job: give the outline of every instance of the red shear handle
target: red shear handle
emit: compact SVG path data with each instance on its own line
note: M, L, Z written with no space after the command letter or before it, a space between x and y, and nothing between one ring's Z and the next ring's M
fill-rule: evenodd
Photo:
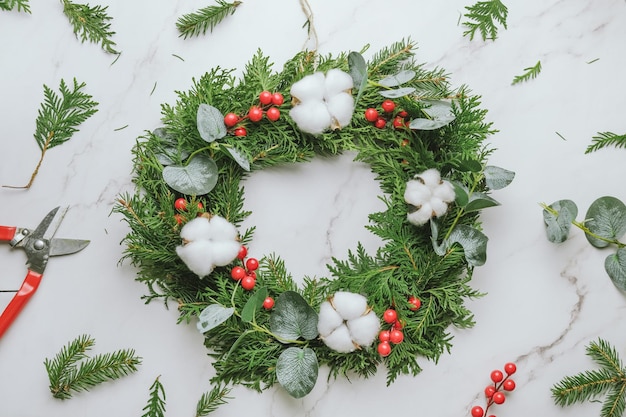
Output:
M12 240L14 236L16 231L16 227L0 226L0 241L10 241Z
M4 333L14 320L30 298L36 291L42 279L42 274L28 270L28 273L21 287L11 301L7 306L0 317L0 338Z

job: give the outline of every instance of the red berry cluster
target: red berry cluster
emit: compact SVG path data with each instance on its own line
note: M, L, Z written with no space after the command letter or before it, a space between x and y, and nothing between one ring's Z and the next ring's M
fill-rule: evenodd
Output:
M377 128L381 129L385 128L390 121L395 129L404 129L408 124L407 118L409 114L403 110L397 110L395 102L389 99L385 99L381 104L382 114L376 108L372 107L366 109L364 115L365 119L373 124Z
M246 260L247 252L247 248L242 245L238 254L237 257L242 262L242 266L236 266L231 269L231 277L235 280L241 282L241 287L250 292L254 287L256 283L256 271L259 267L259 263L257 259L251 257Z
M187 211L188 201L183 198L179 198L175 200L174 204L174 208L178 211L180 212ZM178 213L173 216L178 224L182 224L183 220L183 217L179 214ZM197 207L200 211L204 209L202 202L198 202Z
M398 315L395 309L391 308L384 311L383 318L384 322L392 326L388 329L384 329L379 332L379 342L377 350L380 355L384 357L388 356L391 352L391 344L400 344L404 339L404 335L402 331L403 325L402 321L398 319Z
M259 105L255 105L251 106L246 115L240 116L232 112L228 113L224 116L224 122L228 129L232 129L232 133L236 136L242 137L247 135L247 131L242 122L247 119L254 123L261 121L264 115L269 120L273 122L277 121L280 117L280 111L278 107L284 103L284 98L282 94L277 92L273 93L269 91L262 91L259 95Z
M490 375L493 384L488 385L484 390L485 395L487 399L487 404L485 409L480 406L475 406L471 408L471 417L485 417L490 407L494 404L504 404L506 397L504 391L510 392L514 390L516 386L515 381L509 377L517 371L515 363L506 363L504 367L504 373L499 370L493 370ZM496 416L490 413L489 417L494 417Z

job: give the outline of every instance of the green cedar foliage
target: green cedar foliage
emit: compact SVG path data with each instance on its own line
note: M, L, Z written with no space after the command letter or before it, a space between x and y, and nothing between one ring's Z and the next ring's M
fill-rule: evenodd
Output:
M68 18L73 27L74 34L81 39L81 42L89 41L93 43L99 43L104 51L113 54L120 54L113 48L117 45L110 38L116 33L110 30L110 21L113 19L107 13L108 6L104 7L98 5L92 7L88 4L84 4L74 3L68 0L62 0L64 13Z
M514 77L512 84L513 85L530 80L536 78L541 71L541 63L539 60L534 66L525 68L523 74Z
M177 302L181 322L196 323L198 315L211 303L234 309L233 315L203 335L216 372L211 381L218 386L241 385L260 391L275 385L277 359L290 345L279 342L269 329L269 312L259 309L251 320L241 320L242 310L251 296L262 289L275 298L287 291L297 291L316 312L327 297L339 289L365 294L372 309L380 316L393 305L404 323L404 342L394 347L390 356L383 359L371 345L347 354L332 351L318 338L297 341L297 347L314 349L319 365L329 365L333 377L349 375L372 376L383 363L387 368L389 384L402 374L418 375L422 358L435 361L451 348L450 326L464 328L473 326L473 315L464 304L467 299L482 295L468 286L474 268L466 262L461 245L450 246L442 257L434 252L429 225L417 227L407 223L407 208L403 196L406 182L427 168L437 168L443 176L477 192L488 192L482 170L490 151L483 142L493 131L477 98L465 88L451 89L446 74L440 69L431 70L414 61L414 43L405 39L375 53L367 65L367 82L357 103L351 124L340 130L329 131L315 137L301 132L289 116L291 85L307 74L337 68L348 71L348 54L321 56L307 50L292 57L277 73L268 58L257 52L243 69L241 78L235 78L232 70L216 67L194 81L188 92L179 92L175 103L162 105L162 121L167 134L174 138L177 149L170 157L183 163L192 152L204 153L214 159L219 168L218 184L207 196L182 196L170 189L162 179L163 164L159 161L165 145L161 136L149 131L138 139L134 152L136 192L121 195L115 209L129 225L124 258L137 268L136 279L147 286L146 302L158 299ZM250 160L251 172L269 167L307 161L317 156L331 157L349 150L357 152L357 159L370 165L382 188L387 209L370 215L369 229L385 242L375 254L368 254L360 244L344 260L335 258L329 268L330 276L314 279L304 277L302 286L296 283L277 253L261 257L254 292L245 291L229 275L233 265L216 268L209 277L200 280L174 253L180 242L181 223L198 216L197 202L202 202L206 211L222 216L239 227L249 213L244 206L244 180L248 176L224 149L225 145L236 148ZM383 100L377 81L402 69L415 70L416 76L403 86L416 88L413 94L395 99L398 109L405 109L411 118L422 117L423 98L454 100L455 121L436 130L411 130L377 129L362 116L368 107L378 107ZM231 133L207 146L196 128L197 108L205 102L225 113L245 114L263 90L282 93L285 98L279 121L244 122L249 134L242 140ZM468 212L453 204L448 213L437 221L443 237L457 224L480 228L477 211ZM415 312L406 301L411 294L420 298L423 306ZM187 211L175 211L174 201L181 196L188 199ZM240 231L242 244L250 243L255 228ZM457 168L471 159L480 169L472 171Z
M182 37L187 38L187 37L203 35L208 31L212 32L213 28L228 16L233 14L241 3L240 1L235 1L230 3L222 0L217 0L217 4L203 8L193 13L187 14L178 19L176 25Z
M165 417L165 409L166 401L165 390L158 377L154 381L149 390L149 397L148 401L146 405L143 409L144 413L142 417Z
M87 391L102 382L117 379L136 371L141 360L132 349L119 350L112 353L100 354L89 358L87 352L95 345L95 340L87 335L81 335L63 347L59 353L52 359L45 358L44 364L50 381L50 390L54 398L63 399L70 399L73 392Z
M59 86L60 96L44 84L44 100L38 112L34 137L41 151L40 159L28 183L21 187L7 186L11 188L30 188L34 181L46 153L50 149L66 142L78 131L77 127L91 116L96 113L98 103L92 100L92 96L80 91L85 87L85 83L78 83L74 78L72 86L68 86L62 79Z
M16 8L18 12L22 12L31 13L30 7L29 0L0 0L0 10L12 10Z
M466 7L467 13L463 16L469 19L462 24L468 28L464 33L463 36L468 36L472 41L477 31L484 40L494 40L497 38L498 28L497 24L501 25L507 30L507 24L508 8L499 0L486 0L484 1L479 1L473 5Z
M551 388L553 398L556 404L562 407L587 401L596 401L600 397L605 396L600 413L600 417L621 417L626 409L626 370L615 348L603 339L593 342L587 346L586 353L601 369L584 371L572 376L566 376Z
M591 153L607 147L612 146L618 148L626 148L626 134L618 135L614 133L610 132L600 132L595 136L593 137L592 144L587 147L584 153Z

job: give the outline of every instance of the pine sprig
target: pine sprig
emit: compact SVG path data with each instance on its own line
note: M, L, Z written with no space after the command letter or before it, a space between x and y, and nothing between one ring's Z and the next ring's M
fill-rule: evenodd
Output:
M64 13L68 18L73 28L74 34L80 38L81 42L89 41L93 43L99 43L104 51L113 54L120 54L113 48L117 45L110 38L116 33L110 30L110 21L113 19L107 13L108 6L103 7L98 5L92 7L88 4L84 4L74 3L68 0L62 0Z
M22 12L31 13L30 7L29 0L0 0L0 10L8 10L6 11L12 10L16 8L18 12Z
M28 183L24 186L4 186L10 188L22 188L27 189L32 186L47 151L66 142L78 131L77 127L91 116L96 113L98 103L92 100L92 96L81 91L86 83L78 83L75 78L71 88L62 79L59 86L60 96L49 87L44 84L44 100L38 112L34 137L41 151L41 155Z
M542 68L539 60L534 66L530 67L524 68L524 73L520 75L514 77L511 84L514 85L519 83L528 81L537 77L537 76L541 71Z
M610 132L600 132L595 136L593 137L592 144L587 147L585 154L591 153L610 146L613 146L617 148L626 148L626 134L620 135Z
M485 1L479 1L473 5L466 7L467 13L463 16L470 20L463 22L463 25L469 28L462 34L469 37L472 41L477 31L484 40L496 40L498 32L498 24L502 25L507 30L507 24L508 8L499 0L487 0Z
M231 389L220 385L216 385L212 390L208 392L203 394L197 404L196 411L196 417L204 417L215 411L222 405L226 403Z
M602 338L586 347L586 352L601 368L597 370L588 370L572 376L567 376L551 388L552 395L556 404L563 407L582 402L596 400L599 396L605 395L600 417L621 417L626 409L626 370L615 348Z
M117 379L136 371L138 366L141 362L141 358L135 355L134 350L130 349L119 350L112 353L100 354L90 358L86 354L95 344L95 340L87 335L81 335L63 347L59 353L52 359L45 358L44 364L49 377L51 394L57 399L70 399L73 392L87 391L102 382Z
M208 31L212 32L215 26L225 19L228 16L233 14L242 1L227 2L223 0L217 0L217 5L213 5L200 9L194 13L186 14L179 18L176 24L181 36L186 39L187 37L203 35Z
M157 377L151 386L149 390L149 398L146 406L141 410L145 412L141 417L164 417L165 413L166 397L164 388L158 377Z

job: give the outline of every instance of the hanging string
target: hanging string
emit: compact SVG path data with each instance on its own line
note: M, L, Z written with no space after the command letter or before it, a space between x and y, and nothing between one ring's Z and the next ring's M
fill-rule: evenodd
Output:
M303 46L303 50L310 50L316 53L318 46L318 38L316 30L314 24L314 16L308 0L300 0L301 6L307 20L306 24L308 31L308 37ZM307 45L311 44L312 42L313 48L307 48Z

